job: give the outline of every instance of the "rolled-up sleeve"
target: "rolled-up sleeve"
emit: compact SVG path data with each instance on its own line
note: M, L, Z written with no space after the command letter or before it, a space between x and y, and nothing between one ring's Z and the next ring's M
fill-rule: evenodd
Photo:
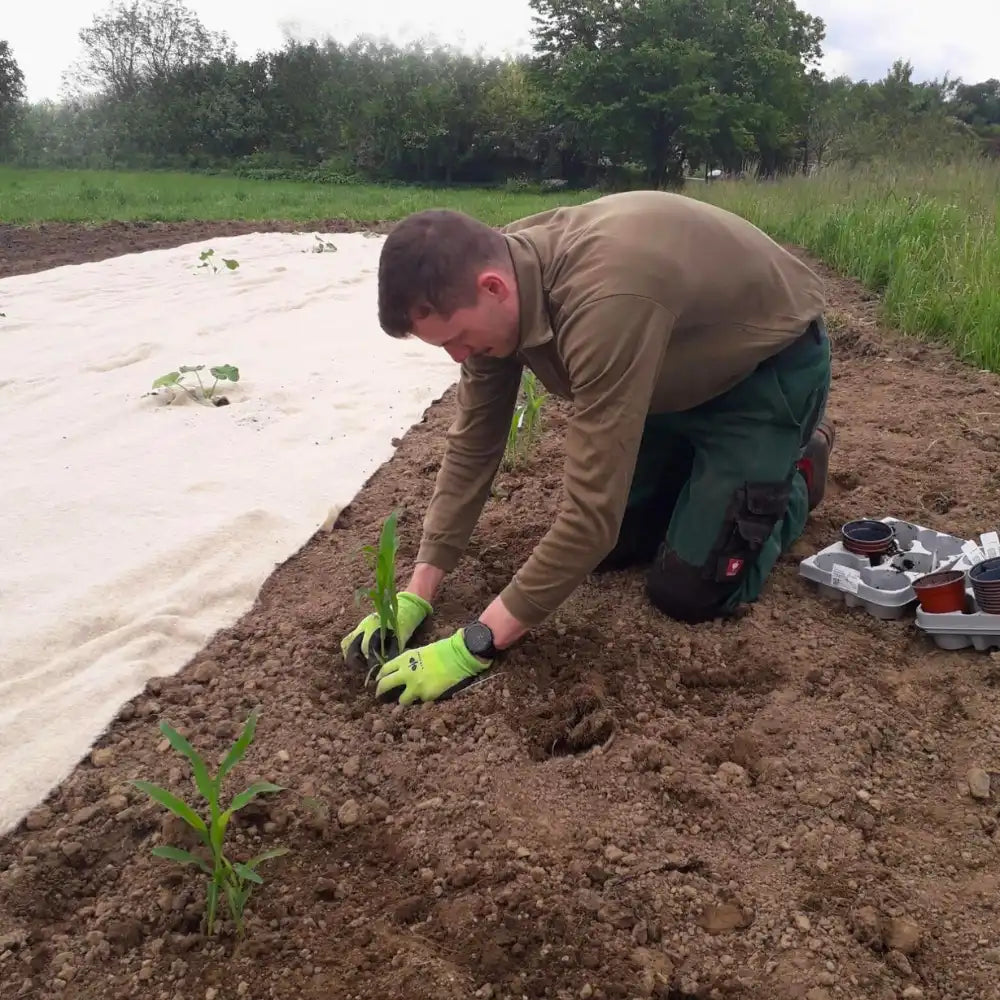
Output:
M432 498L425 515L417 559L449 572L458 564L480 515L504 451L515 406L523 366L518 358L469 358L462 366L456 394L457 414L447 434L445 447Z
M622 520L644 426L674 322L674 317L664 306L648 298L632 295L611 295L580 307L560 332L561 351L572 385L573 411L566 430L563 496L555 521L500 596L512 615L528 626L537 625L561 605L614 546Z

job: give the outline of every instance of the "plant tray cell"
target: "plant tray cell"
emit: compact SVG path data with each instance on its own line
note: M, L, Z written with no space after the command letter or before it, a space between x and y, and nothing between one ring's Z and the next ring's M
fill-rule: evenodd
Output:
M1000 614L993 614L981 611L977 605L971 584L966 577L966 610L946 613L928 613L918 606L916 614L916 625L931 638L941 649L954 650L972 647L981 652L1000 648Z
M963 548L967 540L920 525L886 516L882 521L892 525L895 531L895 550L875 560L875 566L869 556L852 554L839 541L802 560L799 569L800 575L816 584L822 595L842 600L849 608L861 607L877 618L888 620L902 618L918 600L912 586L914 581L931 572L950 569L966 570L973 564Z

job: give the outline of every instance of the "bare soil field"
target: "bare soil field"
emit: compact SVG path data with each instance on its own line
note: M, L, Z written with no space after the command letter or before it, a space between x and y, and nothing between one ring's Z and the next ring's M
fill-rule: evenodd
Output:
M409 709L376 704L371 686L341 665L338 640L360 618L353 592L370 578L362 552L392 508L401 507L402 572L409 570L453 405L452 392L431 407L329 532L319 532L269 579L250 614L220 634L175 677L158 679L123 710L90 755L0 846L0 997L11 998L230 1000L617 998L788 1000L990 1000L1000 997L1000 660L989 653L939 651L906 620L887 623L822 599L797 573L798 559L835 539L841 523L854 517L894 515L969 536L1000 522L1000 380L877 327L872 298L816 264L828 280L835 372L831 411L839 430L828 495L795 551L784 557L762 599L735 622L689 627L659 616L644 599L641 572L592 577L555 616L509 656L492 679L449 702ZM164 742L156 724L165 717L215 764L255 706L262 711L256 741L226 787L231 795L259 777L287 787L238 813L231 830L239 859L279 845L292 850L261 869L266 880L249 902L247 937L237 944L227 924L210 940L202 934L203 890L198 872L149 856L157 843L184 844L177 824L130 783L149 779L195 801L189 768ZM444 636L481 609L517 568L550 522L559 499L564 406L548 404L543 444L523 472L500 475L464 562L448 581L426 636ZM58 226L49 247L43 232L1 235L21 271L38 266L155 245L126 226L115 252L114 226L86 238ZM158 229L165 242L235 232L229 225ZM973 767L993 778L985 794L967 783Z

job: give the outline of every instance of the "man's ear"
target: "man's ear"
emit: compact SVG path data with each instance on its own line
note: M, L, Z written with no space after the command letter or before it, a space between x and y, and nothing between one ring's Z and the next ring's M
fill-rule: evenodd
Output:
M511 286L505 275L497 271L492 270L481 273L477 282L478 287L502 302L511 293Z

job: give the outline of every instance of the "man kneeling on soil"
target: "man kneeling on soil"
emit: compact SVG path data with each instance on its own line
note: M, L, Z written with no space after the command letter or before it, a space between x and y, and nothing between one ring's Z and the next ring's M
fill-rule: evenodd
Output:
M458 212L421 211L396 224L383 246L379 270L379 321L386 333L443 348L460 366L456 417L449 433L411 579L399 598L397 652L378 672L377 697L406 704L449 697L491 667L497 655L556 610L590 572L645 564L648 599L666 615L688 623L729 616L742 604L756 600L778 557L801 535L809 513L823 497L834 431L824 417L830 385L830 356L820 278L742 218L691 198L662 192L640 191L605 196L582 205L549 210L496 230ZM531 369L549 391L573 402L565 437L564 495L554 522L514 578L480 615L448 638L408 650L407 643L428 614L443 577L457 565L478 519L504 451L524 365ZM345 659L373 665L377 618L370 614L342 642Z

